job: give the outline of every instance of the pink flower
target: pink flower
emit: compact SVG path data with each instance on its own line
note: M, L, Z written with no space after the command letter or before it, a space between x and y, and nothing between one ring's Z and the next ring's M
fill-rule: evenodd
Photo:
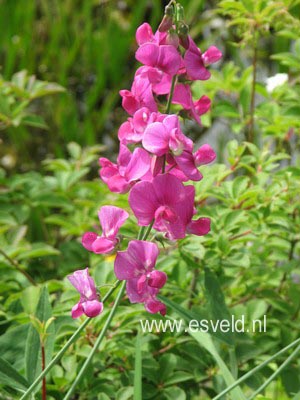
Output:
M181 65L181 57L177 50L174 46L170 45L159 45L153 42L154 43L145 43L138 48L135 55L137 60L143 64L152 67L156 68L161 71L172 76L174 76L178 71Z
M118 252L116 257L114 266L116 277L120 280L126 280L127 282L126 287L128 296L131 303L144 303L146 310L151 313L155 313L159 312L164 316L166 312L166 308L164 304L158 301L156 297L160 288L162 288L166 282L167 278L165 273L154 269L159 252L157 244L145 241L134 240L130 242L126 251Z
M145 149L154 154L158 156L162 156L166 154L170 151L175 155L178 155L182 153L185 148L191 150L193 146L192 140L186 137L182 132L180 127L179 120L177 115L168 115L160 122L149 123L145 130L142 142Z
M211 75L209 71L206 69L206 65L209 65L218 61L222 57L222 53L214 46L212 46L202 55L200 50L192 39L193 38L189 37L189 47L184 56L184 61L188 77L193 80L205 80L209 79Z
M121 193L126 193L134 184L137 180L142 179L150 174L151 157L143 148L136 148L132 154L125 145L121 144L117 164L112 163L111 161L105 158L100 158L99 163L101 167L100 174L101 179L106 183L112 192Z
M211 100L206 96L202 96L197 102L193 102L191 90L189 85L185 84L177 84L175 88L174 93L172 100L172 103L176 104L180 104L185 110L189 111L189 114L197 121L199 125L201 125L201 121L199 117L208 111L211 105Z
M154 220L154 229L162 232L166 232L166 236L172 240L184 238L187 232L199 235L204 235L208 233L210 229L210 218L201 218L195 221L192 218L195 212L194 205L195 189L192 185L184 186L178 178L170 174L164 174L155 176L152 182L140 182L134 186L129 195L129 203L133 212L138 220L139 226L147 226Z
M117 236L120 228L122 226L129 216L127 212L120 208L113 206L102 206L98 214L100 222L102 229L102 235L98 236L95 232L87 232L83 235L82 239L82 243L84 247L88 250L93 252L97 254L103 254L111 252L117 244L118 244L119 240Z
M126 90L122 90L119 92L122 98L122 105L124 109L129 113L127 114L133 115L136 111L142 107L147 107L151 111L157 111L157 106L153 96L152 91L151 85L148 79L144 79L141 75L136 75L130 91Z
M209 144L203 144L194 154L195 164L198 166L208 164L214 161L216 157L216 154Z
M89 317L95 317L101 313L103 309L103 303L99 301L94 281L89 275L88 267L87 269L81 270L76 270L73 274L68 276L68 278L71 283L80 294L80 299L78 303L72 308L72 318L77 318L84 314Z

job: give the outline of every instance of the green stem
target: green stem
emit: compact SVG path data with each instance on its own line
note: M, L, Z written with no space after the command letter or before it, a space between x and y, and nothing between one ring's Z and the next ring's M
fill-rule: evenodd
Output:
M248 400L250 400L255 399L257 395L263 391L281 372L293 359L299 353L300 349L300 344L294 351L281 365L262 385L251 395Z
M118 306L125 289L126 281L124 281L118 294L114 304L106 321L103 328L94 345L88 357L85 362L81 368L69 390L63 400L67 400L70 399L71 395L73 394L76 387L79 383L84 375L85 372L91 362L94 355L98 349L110 324Z
M146 230L144 235L142 239L142 240L146 240L148 237L150 233L154 223L154 219L147 228L147 230Z
M166 110L166 114L169 114L170 112L172 100L174 92L176 82L177 78L177 77L175 74L172 79L170 94L167 102Z
M30 386L20 399L20 400L24 400L33 392L38 385L53 367L55 365L56 365L61 358L70 346L76 341L80 334L82 332L92 319L93 318L87 318L78 328L62 348L41 373ZM107 294L103 297L102 302L105 302L111 295L119 285L122 281L117 281L114 287L109 290Z
M0 252L5 259L19 272L29 281L32 285L37 286L37 285L33 279L26 271L21 268L18 262L14 260L10 257L1 249L0 248Z
M276 358L284 353L288 350L293 347L297 344L300 343L300 338L299 338L281 350L259 365L257 366L237 380L216 396L212 400L217 400L221 398L226 394L243 382L246 380L255 373L267 365Z

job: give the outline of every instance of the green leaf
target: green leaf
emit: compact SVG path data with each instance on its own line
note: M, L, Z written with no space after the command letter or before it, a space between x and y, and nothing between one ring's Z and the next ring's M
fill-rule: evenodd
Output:
M205 267L205 281L206 297L208 301L211 314L213 321L220 321L224 320L231 321L231 316L227 308L222 290L218 280L216 276L212 271ZM218 330L218 337L226 343L233 346L234 344L234 335L231 331L231 329L227 332L223 332Z
M33 243L30 250L24 251L18 256L19 261L20 260L36 258L45 256L56 255L61 254L58 250L51 246L44 243Z
M41 372L41 345L39 336L36 330L33 326L30 326L28 333L26 344L25 353L25 366L27 378L30 384L35 380L36 376ZM44 287L41 292L40 298L37 307L36 311L35 316L39 321L44 322L48 321L52 316L52 311L47 288ZM46 366L51 359L54 342L54 333L55 329L54 324L51 324L48 329L48 334L45 345Z
M231 373L227 367L225 363L219 354L214 344L210 334L201 331L195 332L188 330L188 333L197 340L200 346L204 347L208 352L212 355L220 369L222 375L225 382L228 386L236 382ZM175 312L183 318L189 321L195 319L193 314L188 310L183 309L183 308L169 299L162 296L158 297L168 306L172 308ZM235 400L246 400L246 399L242 391L238 386L232 391Z
M11 366L11 364L1 357L0 358L0 381L1 383L9 386L12 388L16 388L16 387L24 389L25 388L26 389L29 385L26 379L21 375L19 373L15 368Z
M134 400L142 400L142 364L141 343L141 339L140 332L139 332L136 339L135 350L135 361L134 382Z

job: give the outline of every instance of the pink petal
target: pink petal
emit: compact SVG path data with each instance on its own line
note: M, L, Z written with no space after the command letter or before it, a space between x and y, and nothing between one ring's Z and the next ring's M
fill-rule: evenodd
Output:
M137 28L136 35L136 40L139 46L145 43L150 42L154 40L154 37L153 32L151 26L147 23L143 23L142 25Z
M144 293L140 293L138 292L138 288L137 281L138 283L138 278L135 278L127 280L126 285L126 292L131 303L141 303L145 300L145 296Z
M192 153L188 151L183 151L181 155L177 156L174 157L178 166L185 175L190 179L194 181L198 181L202 179L203 176L201 174L198 170L195 164L194 157Z
M122 90L119 92L122 98L122 107L129 113L127 114L133 115L135 111L139 108L139 102L138 100L130 91L126 90Z
M151 158L148 152L141 148L136 148L133 153L130 161L126 169L125 178L130 182L140 179L150 170L151 160Z
M195 50L194 45L193 46L189 48L186 52L184 56L184 61L186 69L186 71L189 77L193 80L205 80L209 79L211 75L210 73L205 67L201 57L201 53L199 49Z
M97 239L98 235L96 233L92 232L87 232L83 235L82 240L82 245L88 250L93 252L92 247L93 242Z
M194 156L195 162L197 166L204 165L210 163L214 161L216 157L216 154L209 144L205 144L199 148L194 154Z
M145 307L148 312L154 314L159 312L161 315L165 316L166 312L166 305L156 299L152 298L149 298L145 303Z
M173 98L172 99L172 103L177 104L179 104L183 106L183 108L188 110L191 109L192 105L192 97L190 87L189 85L185 85L181 83L177 84L174 90Z
M193 103L196 112L199 116L204 114L210 109L211 105L211 100L206 96L202 96L199 100Z
M202 59L204 63L204 64L209 65L216 62L222 57L222 52L217 48L218 47L212 46L202 55Z
M149 242L137 240L129 241L128 249L126 251L118 252L115 261L114 267L115 273L118 279L122 280L126 280L141 276L145 274L149 268L149 270L154 268L158 254L158 249L156 244Z
M114 239L118 233L119 229L129 217L129 214L124 210L118 207L112 206L102 206L98 214L103 233L104 236L109 239Z
M103 237L98 237L93 243L92 247L92 251L96 254L105 254L109 253L114 249L116 242L110 239Z
M154 177L160 173L162 172L162 170L164 163L164 159L163 157L153 156L151 160L151 172L153 176Z
M178 71L180 67L181 63L181 57L176 48L171 45L162 45L160 46L159 47L159 52L157 62L157 67L159 68L164 72L172 76L174 76Z
M162 156L168 152L169 148L169 141L170 135L163 124L159 122L155 122L148 125L145 131L142 143L144 148L150 152L158 156Z
M81 316L84 312L82 305L83 304L79 301L75 306L73 306L71 313L73 319L75 319Z
M156 288L162 288L165 284L167 280L167 276L164 272L155 270L151 272L148 278L148 282L149 286Z
M89 299L94 299L98 296L97 295L95 284L93 280L89 275L89 272L87 267L86 269L80 270L75 271L72 275L68 275L68 279L75 288L81 295L82 296Z
M157 64L159 53L159 47L157 44L153 43L146 43L140 46L135 54L136 59L145 65L155 67Z
M91 318L98 316L103 310L103 303L98 301L99 300L94 300L90 301L87 301L82 303L83 313L84 311L85 315Z
M132 210L138 220L138 224L141 226L146 226L150 224L154 217L155 211L159 205L158 205L156 197L154 192L152 183L144 181L142 182L138 182L132 189L129 195L129 203Z
M205 235L210 232L210 218L199 218L198 220L192 221L190 223L187 228L187 232L193 234L200 236Z
M142 109L137 110L133 117L133 124L135 131L139 133L143 133L146 127L150 116L150 112L148 108L144 107L140 108Z

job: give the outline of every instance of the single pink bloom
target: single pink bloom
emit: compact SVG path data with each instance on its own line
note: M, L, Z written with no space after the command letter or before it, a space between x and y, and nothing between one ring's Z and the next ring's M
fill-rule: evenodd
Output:
M192 150L193 142L187 137L183 134L180 127L179 120L177 115L168 115L160 122L156 122L149 124L145 130L142 142L145 149L157 156L162 156L168 153L169 151L176 155L178 155L182 153L184 149Z
M192 80L205 80L209 79L211 75L209 71L205 67L202 57L201 51L189 35L189 47L184 56L184 60L187 76Z
M102 206L98 214L98 215L102 229L102 233L100 237L94 232L87 232L83 235L82 239L82 243L84 247L88 250L93 252L96 254L101 254L110 253L115 247L118 244L119 240L117 236L120 228L122 226L129 216L129 214L121 208L113 206Z
M100 172L100 177L108 186L111 191L117 193L124 193L128 192L135 182L148 176L149 176L151 163L151 158L147 151L141 148L136 148L132 154L125 145L121 144L118 158L116 164L105 158L100 158L99 163L101 167Z
M172 80L172 76L162 71L157 68L148 66L141 66L136 72L135 76L139 76L149 82L150 85L153 92L158 95L162 95L167 94L170 92Z
M156 297L160 289L166 284L167 276L164 272L155 270L155 266L159 251L157 245L151 242L137 240L129 241L128 249L125 251L118 252L115 261L114 268L116 276L119 280L127 280L126 288L129 299L132 303L144 303L146 310L151 313L155 313L159 312L164 316L166 312L166 308L164 304L158 301Z
M97 292L93 278L89 276L88 268L82 270L76 270L73 274L68 276L68 278L71 283L80 294L80 299L78 303L72 308L72 318L77 318L84 314L89 317L95 317L101 313L103 309L103 303L99 301L98 297Z
M194 118L199 125L201 125L201 121L199 117L208 111L211 105L211 100L206 96L202 96L197 102L193 102L191 90L189 84L177 84L175 88L174 93L172 100L172 103L182 105L183 108L188 111L190 115Z
M158 175L150 182L140 182L133 187L129 196L129 203L131 208L137 219L140 226L147 226L154 220L154 229L162 232L166 232L166 236L172 240L184 238L187 230L195 234L202 235L208 233L210 229L208 218L202 218L196 221L192 220L195 211L194 207L195 187L190 185L184 186L176 176L169 174Z
M141 63L150 67L154 67L163 72L172 76L174 76L178 71L181 65L181 57L179 53L175 47L171 45L159 45L155 43L145 43L138 48L135 55L137 60L141 62Z
M124 109L129 113L127 114L133 115L136 111L142 107L147 107L151 111L157 111L157 106L153 96L151 85L148 79L146 79L139 75L136 75L132 84L131 91L126 90L122 90L119 92L122 98L122 105Z

